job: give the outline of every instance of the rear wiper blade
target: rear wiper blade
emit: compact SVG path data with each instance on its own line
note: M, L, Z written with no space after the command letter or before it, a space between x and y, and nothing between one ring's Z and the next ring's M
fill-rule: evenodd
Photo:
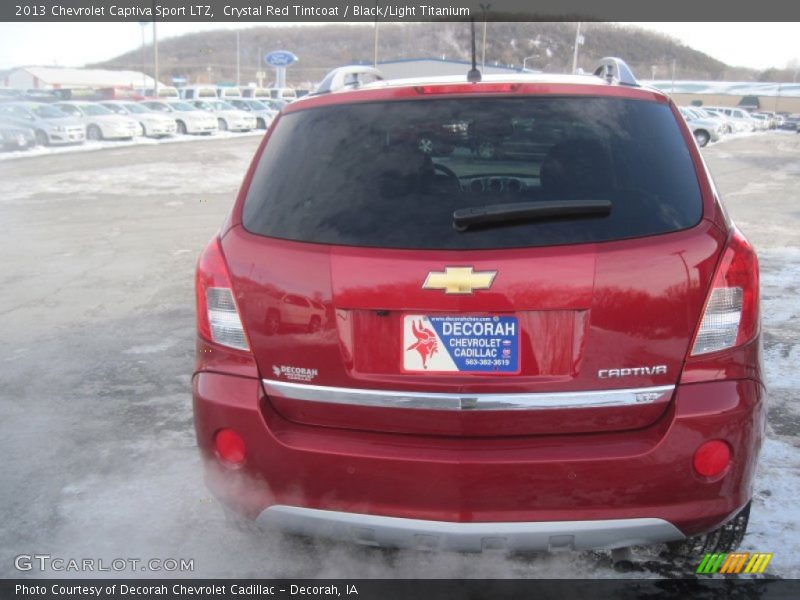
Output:
M609 215L613 204L608 200L560 200L554 201L523 202L470 207L458 209L453 212L453 226L458 231L464 231L471 226L493 224L502 224L517 221L522 221L565 218L600 217Z

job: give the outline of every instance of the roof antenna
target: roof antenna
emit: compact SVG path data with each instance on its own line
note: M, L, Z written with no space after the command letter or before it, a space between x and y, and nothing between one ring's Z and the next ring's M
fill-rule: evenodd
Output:
M472 83L479 82L483 79L481 73L477 68L476 59L475 24L474 16L471 20L471 45L472 63L472 67L467 76L467 81Z

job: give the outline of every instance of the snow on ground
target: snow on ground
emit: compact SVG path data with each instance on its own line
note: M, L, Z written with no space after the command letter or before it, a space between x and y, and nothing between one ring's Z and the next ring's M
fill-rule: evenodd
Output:
M173 250L186 240L168 241L161 236L147 243L169 260L156 264L156 270L168 269L176 291L143 312L125 309L111 321L119 333L106 339L91 330L60 327L57 339L45 335L31 351L21 346L5 358L8 390L16 390L23 402L3 404L5 421L14 424L3 436L12 460L5 462L3 482L13 484L12 505L0 526L0 576L16 576L6 554L43 551L60 557L174 557L195 559L197 577L480 577L620 577L606 552L587 552L517 557L489 552L478 555L379 550L321 541L312 542L243 533L229 526L205 487L191 423L191 403L188 395L192 346L191 270L197 250ZM800 507L800 453L798 449L798 355L800 247L760 247L765 364L771 420L758 471L750 528L744 542L744 551L774 552L769 575L800 578ZM132 165L77 165L75 169L48 173L45 160L37 177L13 179L0 197L0 211L19 212L25 208L34 215L57 208L62 196L84 198L79 220L92 224L90 208L112 198L117 206L127 198L161 218L160 206L180 211L187 222L192 215L179 199L190 181L197 189L191 193L229 195L237 188L251 148L221 153L216 143L201 148L204 156L175 165L175 158L143 157ZM636 557L642 568L624 577L651 577L691 575L692 568L678 568L652 551L640 550ZM81 275L81 286L107 294L111 275L96 267ZM125 235L103 240L125 259ZM40 369L42 362L60 370L54 387ZM35 412L42 395L58 390L45 404L46 412ZM34 448L40 462L26 467ZM64 357L62 336L72 350ZM735 157L735 145L724 149ZM63 283L62 297L72 289ZM64 306L52 309L64 315Z
M38 146L25 150L6 152L0 153L0 161L42 156L46 155L82 152L92 152L112 148L121 148L133 146L143 146L176 143L181 143L212 139L229 139L233 137L252 136L259 136L264 135L264 130L253 130L248 132L217 131L209 136L203 135L177 135L161 138L155 138L139 136L130 140L100 141L87 141L82 144L57 146Z
M800 247L766 249L759 252L761 271L762 322L764 346L764 365L768 389L767 400L769 409L768 436L762 451L755 487L755 495L750 524L743 548L750 551L775 552L769 570L783 577L800 577L800 507L797 501L800 496L800 451L798 447L797 424L800 420L800 370L800 345L798 339L800 324L800 301L797 296L800 285Z

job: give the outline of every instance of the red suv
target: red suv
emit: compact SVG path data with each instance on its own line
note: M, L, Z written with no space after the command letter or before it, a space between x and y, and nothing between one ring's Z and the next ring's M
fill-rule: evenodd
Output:
M271 126L246 175L232 212L200 257L197 272L197 366L193 381L196 432L210 490L233 512L264 527L382 546L440 548L469 551L610 548L667 542L675 552L732 550L744 536L765 420L760 356L758 267L754 250L728 218L693 137L675 105L661 92L639 86L619 59L605 59L596 76L521 75L501 79L363 83L365 68L348 68L331 74L316 93L287 105ZM432 152L417 137L437 125L462 124L443 154ZM476 152L490 140L497 152Z

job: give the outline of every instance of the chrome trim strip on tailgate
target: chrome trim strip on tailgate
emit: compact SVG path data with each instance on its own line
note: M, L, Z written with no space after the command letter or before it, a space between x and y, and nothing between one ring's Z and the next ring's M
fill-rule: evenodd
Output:
M274 529L308 536L333 538L370 546L433 549L468 552L479 552L485 550L521 551L525 550L544 551L591 549L607 549L684 540L685 536L674 525L660 518L641 518L575 521L511 522L447 522L352 513L281 505L267 507L256 519L257 525L264 529Z
M529 410L615 407L656 403L669 400L674 389L674 385L641 388L557 393L482 393L478 394L395 391L332 387L263 379L266 394L288 399L360 406L459 411L466 410Z

